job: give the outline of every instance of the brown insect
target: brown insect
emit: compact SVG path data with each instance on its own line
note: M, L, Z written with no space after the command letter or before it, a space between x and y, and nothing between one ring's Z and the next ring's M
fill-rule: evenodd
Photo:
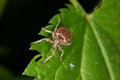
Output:
M64 50L62 49L60 45L70 45L71 44L72 36L72 32L68 29L70 28L64 27L59 27L58 29L58 26L60 22L60 18L58 18L58 22L56 26L54 31L53 32L45 29L46 28L42 28L45 32L53 34L52 35L53 40L51 40L48 38L44 38L34 42L34 43L38 43L44 40L53 44L53 47L54 49L51 56L49 56L45 59L44 64L46 62L55 55L57 48L60 48L58 49L62 52L60 58L61 62L62 60L62 58L64 54Z

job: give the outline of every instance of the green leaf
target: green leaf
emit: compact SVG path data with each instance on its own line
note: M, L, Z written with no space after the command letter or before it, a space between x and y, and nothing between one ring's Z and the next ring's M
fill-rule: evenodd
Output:
M36 50L41 53L40 55L36 55L31 61L23 73L23 75L27 75L35 77L35 80L119 80L120 78L120 39L119 35L120 35L119 29L120 21L120 8L119 1L117 0L110 1L106 0L103 0L99 6L99 8L96 7L93 13L89 14L89 15L85 13L79 4L76 0L71 0L71 1L73 5L67 5L69 9L65 8L60 9L61 13L54 16L50 21L50 25L46 26L45 28L49 30L54 31L54 29L57 23L58 19L59 16L60 18L60 22L59 26L64 26L69 28L72 32L72 44L68 46L62 46L65 54L63 56L63 61L60 61L60 55L61 53L58 49L57 51L54 57L53 57L48 61L44 64L43 62L47 57L51 55L52 51L53 51L52 44L49 43L45 41L41 42L37 44L32 44L30 48L32 50ZM49 38L52 39L52 38L51 34L46 33L42 30L39 34ZM42 59L38 60L39 59L42 55Z

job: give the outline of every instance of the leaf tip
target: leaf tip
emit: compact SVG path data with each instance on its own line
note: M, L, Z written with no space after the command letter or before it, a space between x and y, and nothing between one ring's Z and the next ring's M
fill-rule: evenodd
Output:
M76 0L70 0L70 1L75 7L76 9L79 5L80 6L78 1Z

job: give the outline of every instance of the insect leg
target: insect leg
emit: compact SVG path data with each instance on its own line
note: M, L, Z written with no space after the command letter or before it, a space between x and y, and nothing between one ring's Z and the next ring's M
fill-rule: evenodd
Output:
M50 43L53 43L53 41L48 38L45 38L38 40L34 42L31 43L38 43L44 41L46 41Z
M46 63L49 59L53 57L53 55L52 55L48 57L44 60L44 63Z
M54 56L57 48L54 48L53 53L52 51L52 55L45 59L44 63L45 63L51 58Z
M71 45L72 43L73 42L65 44L67 46Z
M56 31L58 26L60 22L60 17L58 17L58 21L55 27L54 33Z
M61 62L62 60L62 58L64 54L64 50L60 47L62 46L58 46L59 50L62 52L60 58Z
M53 32L44 28L41 29L48 33L52 33L53 35Z

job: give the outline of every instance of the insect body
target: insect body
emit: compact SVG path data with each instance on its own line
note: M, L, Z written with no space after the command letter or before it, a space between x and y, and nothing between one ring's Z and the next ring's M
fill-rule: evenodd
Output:
M60 42L58 43L61 44L65 45L71 42L72 38L72 34L70 30L66 27L61 27L57 29L54 34L53 39L55 43L56 40Z
M47 30L44 28L42 28L45 32L53 34L52 35L53 40L51 40L48 38L44 38L34 42L35 43L36 43L40 42L44 40L53 44L54 51L53 49L52 55L45 59L44 64L46 62L55 55L56 49L59 48L59 49L62 53L61 54L60 59L62 62L62 57L64 54L64 50L62 49L60 45L70 45L72 38L72 32L68 29L70 28L64 27L59 27L58 29L58 26L60 22L60 18L59 17L58 22L55 28L54 32Z

